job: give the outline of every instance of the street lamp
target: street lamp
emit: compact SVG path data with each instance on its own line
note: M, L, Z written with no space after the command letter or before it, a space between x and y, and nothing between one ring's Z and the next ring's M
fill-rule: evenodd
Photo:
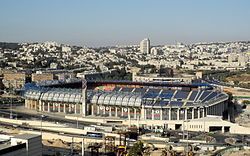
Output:
M41 115L41 123L40 127L41 125L40 129L41 135L41 140L42 138L42 124L43 118L46 118L46 116L42 114ZM43 143L42 145L42 155L43 153Z
M84 147L84 138L82 138L82 156L84 156L85 152Z
M41 134L42 136L42 126L43 118L46 118L46 116L42 114L41 117L41 123L40 128Z
M140 130L140 116L137 116L137 128L138 130L137 131L139 136Z
M43 115L41 115L41 120L40 127L41 137L42 135L42 121Z
M186 111L182 110L180 112L183 116L184 114L183 123L182 129L183 131L183 141L185 139L184 135L185 137L184 132L184 128L185 116L185 112ZM178 111L179 111L179 110L178 109Z
M189 146L188 141L188 122L190 122L190 120L183 120L183 126L185 122L187 123L186 126L187 127L186 130L187 134L187 138L186 142L187 142L185 153L187 154L184 155L188 155L188 144ZM183 128L183 132L184 134L184 130ZM184 139L184 136L183 137ZM186 151L187 149L187 152Z
M10 118L12 119L13 118L12 113L12 106L13 100L11 96L10 110Z

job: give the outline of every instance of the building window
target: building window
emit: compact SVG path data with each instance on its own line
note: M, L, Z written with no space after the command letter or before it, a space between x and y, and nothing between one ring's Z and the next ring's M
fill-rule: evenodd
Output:
M161 110L157 109L152 110L154 111L154 120L160 120L160 114L161 116L160 112L160 111Z
M190 109L187 109L187 119L192 119L192 108L188 108Z
M168 109L163 109L163 111L162 115L163 115L162 119L165 120L169 120L169 109L167 108Z
M194 109L194 117L195 119L198 118L198 108Z
M129 108L130 110L130 118L134 118L135 116L134 117L135 109L131 108Z
M183 108L179 110L179 120L184 120L185 118L185 108L184 110Z
M120 117L121 117L121 107L117 107L117 116Z
M105 116L104 111L105 113L105 107L104 106L100 106L99 110L100 108L99 115L101 116Z
M104 116L109 116L110 108L111 107L105 107L105 112Z
M146 119L152 119L152 109L146 109Z
M204 117L203 116L203 109L204 108L200 109L200 118Z
M111 107L111 116L115 116L116 111L115 108L116 107Z
M141 116L141 109L136 109L136 118L140 118Z
M122 108L123 110L123 116L122 117L124 118L128 118L128 108Z
M178 109L171 109L171 120L177 120L177 113Z

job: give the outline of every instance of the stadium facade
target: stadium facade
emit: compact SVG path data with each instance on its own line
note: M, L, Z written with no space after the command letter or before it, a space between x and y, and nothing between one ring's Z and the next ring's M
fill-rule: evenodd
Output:
M58 87L60 88L46 87L30 87L24 91L25 105L26 108L44 112L59 112L67 114L80 114L84 117L93 116L102 118L106 118L124 120L160 121L177 121L197 119L205 117L209 115L222 116L228 110L228 95L225 93L211 88L211 86L192 84L187 86L183 85L169 85L166 83L162 85L153 86L149 83L138 86L128 82L126 85L119 85L119 83L104 85L106 86L100 86L93 89L73 89Z

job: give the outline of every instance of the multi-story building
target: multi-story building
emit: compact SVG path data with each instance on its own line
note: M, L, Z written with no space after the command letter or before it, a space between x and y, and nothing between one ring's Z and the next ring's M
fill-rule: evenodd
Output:
M34 156L32 155L38 156L42 156L42 140L41 135L33 134L21 134L13 137L9 136L0 136L5 138L3 139L5 140L7 140L2 144L0 144L0 155L5 156L17 156L15 155L22 156ZM2 141L2 138L0 138L1 139ZM7 138L9 139L6 139Z
M242 54L241 53L238 57L238 60L239 66L246 66L246 64L248 61L248 57L246 55Z
M53 80L54 78L54 74L52 73L43 73L39 72L37 73L33 73L32 76L32 82L38 82L42 81Z
M140 52L146 54L150 54L150 40L147 38L143 39L140 43Z
M2 81L5 87L8 88L22 88L26 82L27 76L27 74L20 72L22 73L6 73L5 72L4 77Z

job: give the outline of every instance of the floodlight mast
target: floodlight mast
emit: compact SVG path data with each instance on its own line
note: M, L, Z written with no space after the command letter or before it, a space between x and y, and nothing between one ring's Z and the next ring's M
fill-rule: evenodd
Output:
M87 82L85 78L85 75L83 75L82 80L82 115L84 118L87 114L87 105L86 103L87 99L86 101L87 95Z

